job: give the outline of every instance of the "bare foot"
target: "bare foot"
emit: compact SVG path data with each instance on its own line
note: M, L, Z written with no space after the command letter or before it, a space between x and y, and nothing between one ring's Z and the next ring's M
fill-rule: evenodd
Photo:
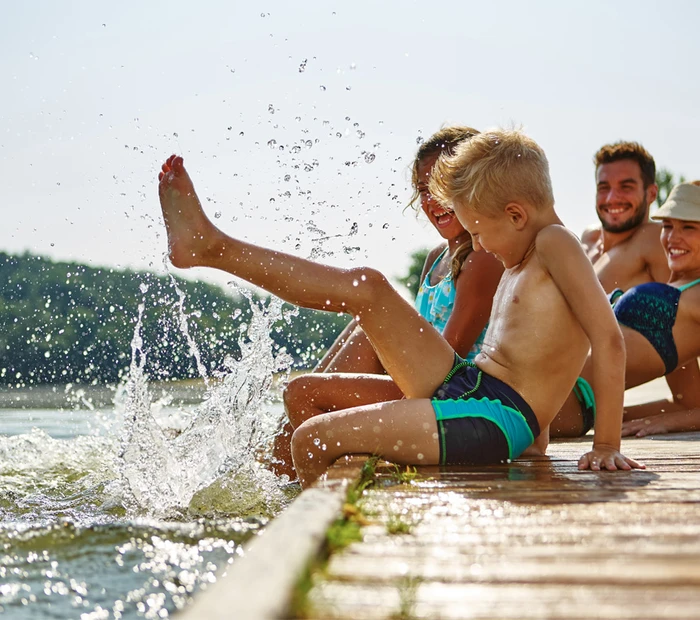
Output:
M220 255L220 232L205 215L195 191L193 184L184 166L182 156L171 155L162 166L162 170L159 174L159 196L168 237L170 260L175 267L183 268L212 265L211 261Z

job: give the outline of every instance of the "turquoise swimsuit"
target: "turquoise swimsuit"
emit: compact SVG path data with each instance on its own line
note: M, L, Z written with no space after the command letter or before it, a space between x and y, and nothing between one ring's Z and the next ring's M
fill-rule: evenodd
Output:
M453 309L456 295L456 287L451 272L435 285L430 285L431 275L438 264L448 250L446 247L434 262L420 286L415 302L415 306L421 315L425 318L441 333L443 332ZM468 353L466 359L471 362L480 351L486 331L486 326Z

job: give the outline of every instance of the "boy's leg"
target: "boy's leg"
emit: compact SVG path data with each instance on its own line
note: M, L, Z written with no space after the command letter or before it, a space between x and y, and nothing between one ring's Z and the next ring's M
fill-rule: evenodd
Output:
M293 304L315 309L350 313L356 318L371 341L382 364L406 396L413 398L428 398L441 383L453 365L454 351L444 339L389 283L381 274L371 269L341 269L322 265L305 259L263 248L231 238L216 228L205 215L180 157L172 156L163 166L160 175L159 193L170 246L172 264L179 267L208 266L226 271L268 291Z
M338 458L346 454L373 454L399 464L434 465L439 464L440 454L437 423L430 399L412 399L374 404L335 413L322 414L306 421L293 433L292 446L294 464L302 486L306 487L317 479Z

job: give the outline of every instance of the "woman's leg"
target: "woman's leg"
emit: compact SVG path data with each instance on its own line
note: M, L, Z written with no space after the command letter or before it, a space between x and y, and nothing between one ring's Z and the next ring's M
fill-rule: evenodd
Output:
M380 403L333 413L318 415L304 422L294 433L292 441L292 450L294 465L303 487L313 483L338 458L346 454L373 454L399 464L435 465L439 463L440 454L437 423L430 399L413 399Z
M391 378L386 375L336 374L331 373L317 374L312 373L298 377L290 382L283 392L283 399L288 418L294 428L298 427L309 418L325 413L381 402L400 400L403 395Z
M274 440L272 469L278 475L286 474L292 479L296 477L291 458L291 440L294 429L310 418L322 414L375 403L401 399L403 395L391 378L386 375L372 375L311 373L296 378L289 383L283 393L285 409L289 421Z
M351 373L374 374L384 374L385 371L369 339L360 326L356 326L352 332L323 371L329 373Z
M404 394L411 398L428 398L442 382L453 365L454 351L442 337L390 284L380 273L371 269L341 269L323 265L294 256L259 247L230 237L215 227L205 215L180 157L171 156L163 166L160 174L159 194L168 236L171 260L176 267L208 266L226 271L268 291L293 304L315 309L350 313L357 320L372 343L382 364Z

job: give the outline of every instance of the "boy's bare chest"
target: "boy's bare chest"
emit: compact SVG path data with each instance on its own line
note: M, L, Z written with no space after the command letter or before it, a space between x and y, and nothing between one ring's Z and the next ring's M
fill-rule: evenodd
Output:
M549 275L541 269L534 268L526 269L516 273L505 273L494 298L492 321L499 324L501 332L526 329L534 329L539 332L547 325L558 323L564 318L569 316L570 311L562 294Z

